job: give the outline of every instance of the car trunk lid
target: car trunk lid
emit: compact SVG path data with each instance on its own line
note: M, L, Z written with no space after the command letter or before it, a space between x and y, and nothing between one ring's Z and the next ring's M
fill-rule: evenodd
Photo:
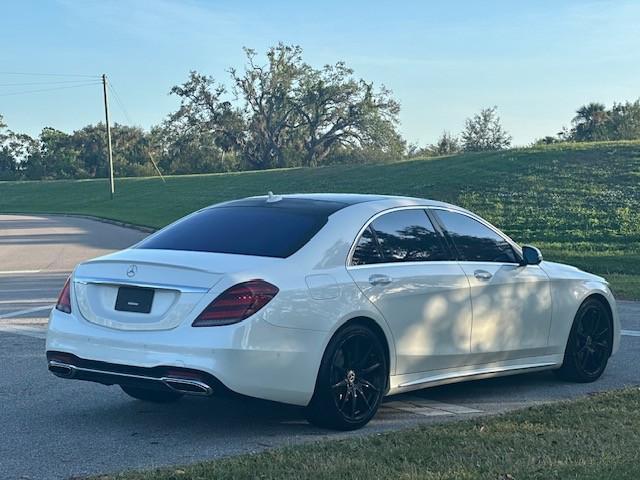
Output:
M81 315L90 322L111 328L123 330L164 330L174 328L182 322L209 291L227 274L246 268L250 264L261 263L255 256L252 263L246 256L185 251L129 249L80 264L73 274L73 291Z

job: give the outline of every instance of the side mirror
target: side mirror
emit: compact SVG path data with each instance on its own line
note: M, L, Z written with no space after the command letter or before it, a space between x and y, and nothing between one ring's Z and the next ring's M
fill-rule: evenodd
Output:
M524 245L522 248L522 254L523 258L522 263L523 266L528 265L537 265L541 263L543 258L541 251L537 248L529 245Z

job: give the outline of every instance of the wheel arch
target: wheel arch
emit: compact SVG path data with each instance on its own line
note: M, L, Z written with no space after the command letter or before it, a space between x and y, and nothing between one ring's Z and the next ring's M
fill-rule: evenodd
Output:
M595 300L602 304L607 311L611 328L610 347L609 357L611 355L614 349L615 329L615 322L613 313L613 309L607 297L599 291L592 291L585 295L578 304L573 314L571 321L568 326L568 330L566 336L562 353L565 354L568 346L571 334L573 330L577 315L580 310L585 303L590 300Z
M583 303L589 299L593 299L601 303L606 309L613 327L612 355L619 349L620 339L620 322L615 299L604 280L591 278L583 279L574 279L552 278L551 284L552 298L552 318L549 339L549 346L557 348L557 353L565 353L568 340L577 314Z
M328 347L332 339L343 329L351 325L360 325L368 327L376 336L380 341L383 347L386 356L387 364L386 387L387 392L390 385L390 375L395 367L395 351L390 332L386 332L384 327L375 319L371 316L366 314L354 314L338 324L328 337L323 348L321 360L315 373L314 392L313 396L315 396L315 391L317 387L317 383L321 365Z
M605 308L607 312L610 326L610 336L609 341L610 345L609 350L609 356L611 356L613 350L614 338L614 332L615 328L614 319L613 309L610 303L608 298L600 292L592 292L582 300L580 307L587 301L592 299L597 301L601 303Z
M389 342L385 333L381 326L376 321L369 317L365 316L357 316L346 321L334 334L335 335L342 329L350 325L354 325L355 324L364 326L370 328L381 342L385 353L387 366L386 379L386 391L388 391L390 383L391 361L391 354Z

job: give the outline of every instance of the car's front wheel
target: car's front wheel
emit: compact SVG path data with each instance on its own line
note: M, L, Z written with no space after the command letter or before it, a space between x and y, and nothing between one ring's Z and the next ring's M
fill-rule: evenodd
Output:
M156 403L168 403L177 401L183 396L181 393L170 391L164 391L141 388L129 385L120 385L121 389L128 395L136 399Z
M567 380L586 383L595 381L601 376L605 369L611 352L612 344L612 328L610 315L608 310L602 302L590 297L581 305L576 314L567 344L563 363L560 369L555 371L560 378Z
M327 347L320 367L313 399L307 408L307 417L310 422L321 427L343 430L355 430L367 424L376 413L386 388L388 367L384 348L378 336L369 328L363 325L353 324L345 327L336 333Z

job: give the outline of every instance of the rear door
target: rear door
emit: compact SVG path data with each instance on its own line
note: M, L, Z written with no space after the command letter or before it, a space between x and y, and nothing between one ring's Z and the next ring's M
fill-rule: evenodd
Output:
M542 355L547 345L551 318L551 298L550 285L546 273L537 265L520 266L518 255L510 243L501 233L475 218L464 213L441 209L432 210L440 221L457 252L460 264L469 281L473 308L473 322L471 338L471 352L475 354L474 363L486 363L503 359Z
M360 289L379 310L385 318L393 334L397 359L396 374L414 373L443 368L448 368L464 364L470 351L470 334L472 315L468 281L459 264L453 259L441 233L435 229L424 210L420 208L393 210L374 219L361 235L354 250L348 271Z

